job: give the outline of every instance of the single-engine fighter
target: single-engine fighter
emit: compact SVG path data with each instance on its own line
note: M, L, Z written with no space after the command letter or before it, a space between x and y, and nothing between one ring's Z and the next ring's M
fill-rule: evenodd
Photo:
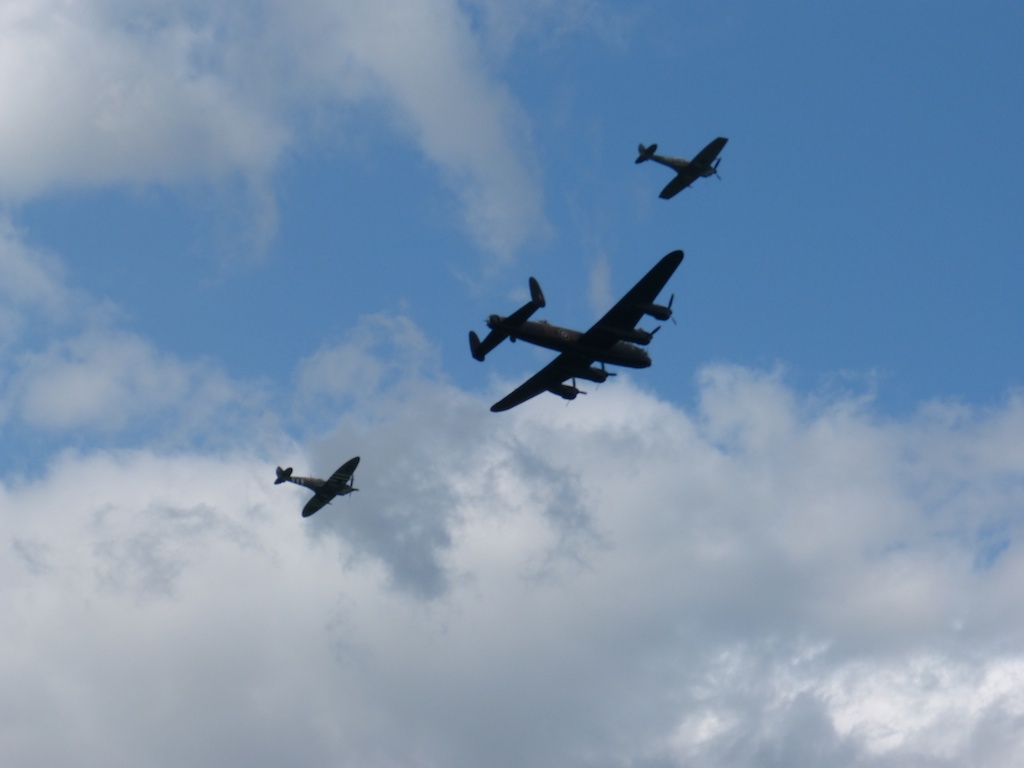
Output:
M314 496L306 504L302 512L302 517L309 517L331 502L335 497L349 494L358 490L354 485L354 472L360 460L360 457L354 457L341 466L326 480L309 477L297 477L292 475L293 469L277 467L277 477L274 484L289 482L306 487L314 491Z
M555 359L514 391L491 407L493 412L508 410L547 390L569 401L585 393L576 386L576 378L601 383L614 374L605 370L605 363L634 368L644 368L651 365L651 359L642 346L649 344L660 326L651 331L635 327L645 314L662 322L672 317L673 296L666 305L654 304L655 299L684 258L683 251L677 250L665 256L606 314L584 333L552 325L545 321L534 322L527 319L537 310L547 305L536 278L529 278L531 300L510 316L491 315L486 322L490 332L482 341L473 330L469 335L471 353L479 362L505 338L519 339L561 352ZM572 384L564 383L571 378Z
M650 160L673 169L677 172L676 177L666 185L659 195L663 199L669 199L701 177L718 176L717 170L720 158L716 159L729 139L722 137L718 137L712 141L691 160L660 155L656 155L657 143L645 148L644 144L639 144L639 154L635 162L638 164Z

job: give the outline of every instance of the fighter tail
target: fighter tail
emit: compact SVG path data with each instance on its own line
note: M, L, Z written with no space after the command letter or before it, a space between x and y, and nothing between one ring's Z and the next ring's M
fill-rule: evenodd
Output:
M657 149L657 145L656 143L646 147L641 143L638 147L639 154L635 162L638 164L651 159L654 155Z
M282 469L281 467L277 467L276 472L278 474L274 484L279 484L291 480L293 468Z

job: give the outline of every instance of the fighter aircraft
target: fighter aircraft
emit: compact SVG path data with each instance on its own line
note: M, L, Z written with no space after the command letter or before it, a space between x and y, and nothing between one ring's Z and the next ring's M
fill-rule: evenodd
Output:
M584 393L575 385L578 378L601 383L614 374L605 371L605 363L643 369L651 365L651 358L641 346L648 345L660 327L650 331L635 327L645 314L664 322L671 317L674 294L665 306L652 303L684 258L683 251L677 250L664 257L610 310L585 333L555 326L545 321L534 322L527 319L537 310L545 306L546 302L537 280L529 277L531 300L507 317L491 314L486 323L491 332L482 341L474 331L469 334L471 353L479 362L505 338L519 339L561 352L555 359L514 391L491 407L494 412L508 410L547 390L569 401ZM601 368L592 366L596 362L600 362ZM572 385L564 382L572 378Z
M676 177L666 185L659 195L663 199L669 199L701 177L717 176L717 168L721 158L715 160L729 139L722 137L718 137L712 141L690 161L680 158L656 155L657 144L646 147L641 143L638 148L639 154L635 162L640 163L651 160L671 168L677 172Z
M284 469L277 467L277 477L274 484L289 482L304 486L314 491L314 496L307 502L302 512L302 517L309 517L331 502L337 496L346 495L358 490L354 485L353 477L355 469L361 459L357 456L346 462L326 480L308 477L293 477L291 467Z

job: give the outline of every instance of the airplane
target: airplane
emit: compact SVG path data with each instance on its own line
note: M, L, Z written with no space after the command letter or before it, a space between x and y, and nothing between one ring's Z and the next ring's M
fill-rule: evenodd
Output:
M471 354L479 362L504 339L521 340L561 352L555 359L511 393L491 407L492 413L508 410L547 390L569 401L585 393L576 386L576 378L601 383L614 374L605 370L605 363L643 369L651 365L651 359L642 346L649 344L660 327L650 331L635 327L645 314L663 322L671 318L674 293L666 306L655 304L655 299L685 257L680 249L666 255L608 312L585 333L555 326L545 321L534 322L527 319L537 310L547 305L537 279L529 277L530 301L507 317L492 314L486 321L490 332L482 341L474 331L469 332ZM596 362L600 362L601 368L592 366Z
M289 482L304 486L314 491L314 495L303 508L302 517L309 517L331 502L335 497L349 494L358 490L354 486L353 475L360 460L358 456L349 460L335 471L326 481L321 479L308 477L293 477L291 467L284 469L277 467L277 477L274 484Z
M662 199L669 199L701 177L718 176L717 168L721 158L716 159L728 140L724 137L718 137L713 140L690 161L684 159L654 154L657 149L657 143L646 147L641 143L638 148L640 154L634 162L638 164L651 160L671 168L677 172L676 177L666 185L659 195Z

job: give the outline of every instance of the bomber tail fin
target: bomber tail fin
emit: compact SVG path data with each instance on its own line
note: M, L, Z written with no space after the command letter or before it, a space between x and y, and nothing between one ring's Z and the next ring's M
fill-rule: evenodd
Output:
M486 353L482 346L482 343L478 335L475 331L469 331L469 338L472 357L480 362L484 361Z
M657 150L657 145L656 143L646 147L641 143L638 147L638 151L639 155L635 161L638 164L651 159Z
M546 301L538 281L532 276L529 279L529 285L531 296L531 302L534 311L540 308L544 308L546 305Z
M513 329L523 324L537 310L546 306L546 300L538 281L533 277L529 277L530 301L507 317L503 318L497 315L492 315L487 322L490 332L482 341L475 331L469 331L469 342L473 358L482 362L487 354L512 334L513 342L515 338Z
M291 480L293 468L282 469L281 467L277 467L276 472L278 474L274 484L279 484Z
M546 300L538 281L532 275L529 279L530 300L525 304L506 318L507 324L511 326L517 326L522 324L539 309L546 307Z

